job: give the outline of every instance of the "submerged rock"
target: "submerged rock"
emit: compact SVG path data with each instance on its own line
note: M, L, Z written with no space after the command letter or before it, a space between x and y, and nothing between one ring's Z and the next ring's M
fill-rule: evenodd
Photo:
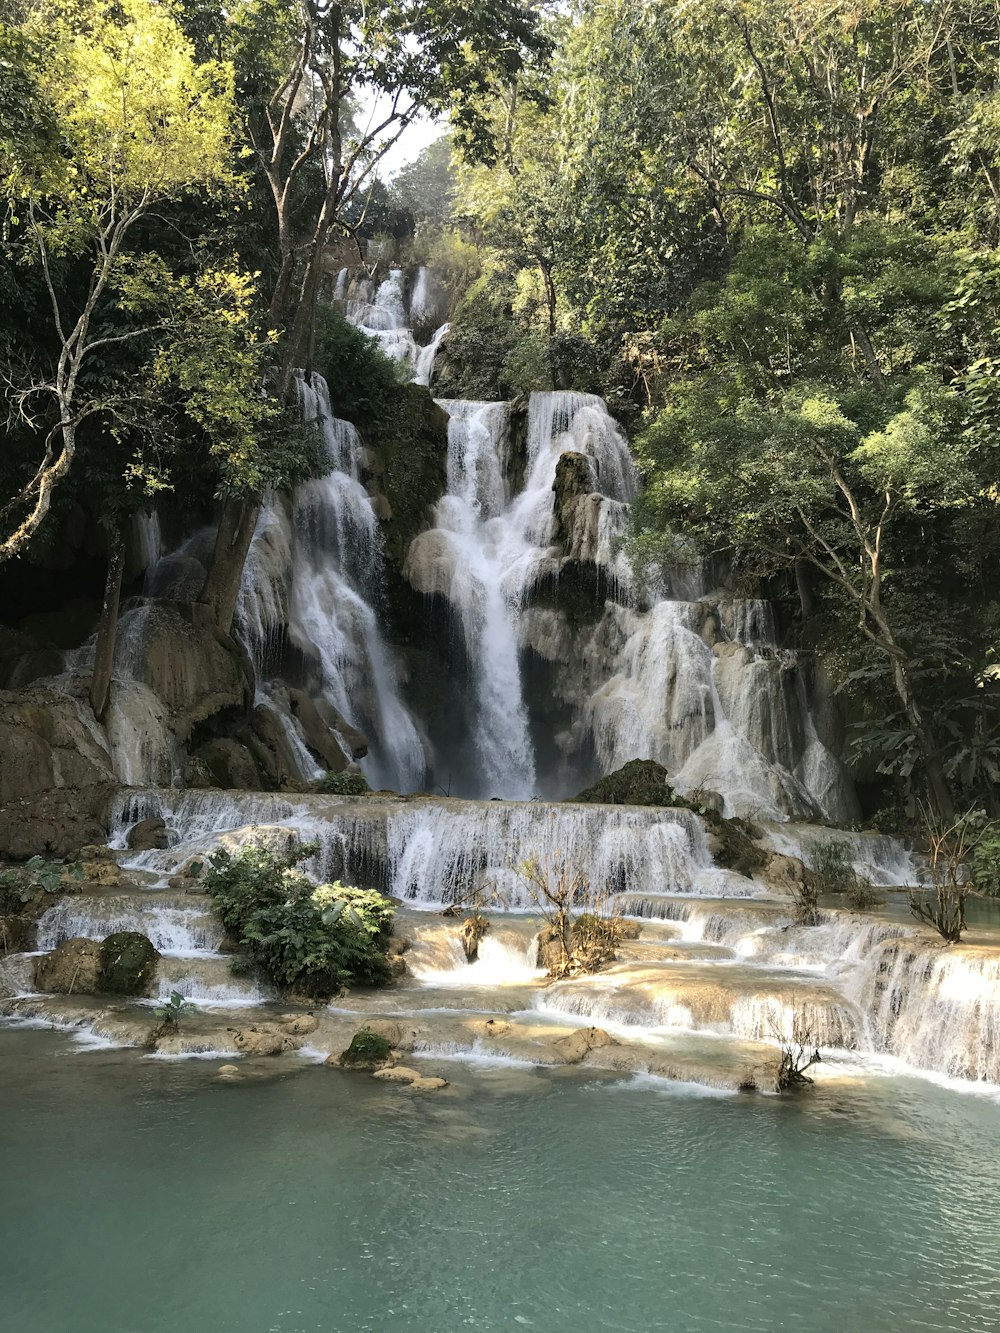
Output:
M579 1063L594 1049L618 1044L615 1038L604 1030L596 1027L575 1030L565 1037L559 1039L553 1043L553 1051L567 1063Z
M260 1024L237 1029L231 1029L233 1043L242 1054L253 1056L277 1056L287 1050L298 1049L302 1044L286 1031L274 1025Z

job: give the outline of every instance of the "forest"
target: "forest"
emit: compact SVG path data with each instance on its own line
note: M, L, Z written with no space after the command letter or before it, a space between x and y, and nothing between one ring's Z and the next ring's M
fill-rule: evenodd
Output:
M22 614L71 519L89 530L89 586L106 570L92 701L99 717L107 695L127 520L155 504L218 516L218 538L200 601L228 629L262 496L322 471L323 458L289 393L295 369L321 366L347 419L374 421L399 390L391 367L326 304L332 264L430 263L450 292L451 322L432 388L443 397L512 399L546 387L599 392L630 435L644 486L625 545L639 573L694 561L724 560L733 585L778 603L784 642L811 656L848 721L847 754L869 815L900 825L926 797L944 813L994 807L1000 766L997 494L1000 390L1000 9L974 0L774 0L463 5L410 0L376 6L259 0L239 4L46 2L17 5L0 31L0 163L6 197L0 283L5 434L0 464L0 587ZM392 174L382 160L418 118L438 118L441 137Z

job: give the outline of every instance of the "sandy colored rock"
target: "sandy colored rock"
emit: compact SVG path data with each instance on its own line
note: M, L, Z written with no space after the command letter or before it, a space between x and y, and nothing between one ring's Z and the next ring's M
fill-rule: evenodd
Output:
M385 1081L411 1083L418 1081L422 1076L416 1071L409 1067L396 1065L374 1071L373 1077Z
M404 1050L411 1050L414 1044L412 1030L392 1019L376 1019L367 1020L362 1026L375 1035L384 1038L392 1047Z
M593 1049L616 1044L616 1039L601 1028L592 1027L576 1030L553 1043L553 1050L567 1063L577 1063L583 1060Z
M63 994L92 994L97 992L101 967L101 943L80 936L62 942L57 948L38 960L35 970L35 988L41 992Z
M473 1024L473 1030L479 1035L489 1039L509 1035L513 1029L511 1023L503 1019L497 1018L491 1018L484 1021L478 1021Z
M290 1049L297 1049L301 1043L296 1042L291 1035L275 1027L260 1025L233 1030L233 1043L241 1053L254 1056L277 1056Z
M230 1076L239 1075L240 1073L239 1067L233 1064L224 1064L217 1071L220 1076Z
M409 1084L411 1090L420 1091L432 1091L441 1089L448 1086L448 1081L442 1077L434 1076L426 1076L424 1077L418 1077Z
M315 1032L319 1025L319 1021L315 1014L289 1014L283 1016L278 1020L282 1028L288 1033L292 1035L304 1036Z

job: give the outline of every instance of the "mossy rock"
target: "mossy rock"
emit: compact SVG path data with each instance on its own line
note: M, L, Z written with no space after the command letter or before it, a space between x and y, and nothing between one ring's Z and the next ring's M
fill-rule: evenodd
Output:
M346 770L338 772L328 771L324 776L313 783L311 789L319 793L346 796L357 796L367 794L371 789L366 779L361 772Z
M761 836L760 831L748 821L740 818L729 819L710 813L706 815L712 834L713 857L717 865L748 877L763 870L769 863L772 853L758 845L756 839Z
M588 789L569 799L574 802L585 803L671 807L684 804L675 794L668 782L667 770L656 761L636 759L628 762L620 768L602 778Z
M391 1058L392 1046L388 1039L366 1027L358 1030L354 1035L348 1048L340 1054L339 1064L348 1067L375 1069L385 1065Z
M100 990L109 993L132 995L147 995L156 972L156 968L160 955L148 938L139 932L122 931L114 933L105 938L101 945L99 981Z

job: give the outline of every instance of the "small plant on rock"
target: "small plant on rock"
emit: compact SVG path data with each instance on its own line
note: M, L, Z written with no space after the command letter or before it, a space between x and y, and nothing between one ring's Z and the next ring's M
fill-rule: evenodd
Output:
M324 794L343 796L357 796L367 794L370 790L369 784L362 773L348 770L337 772L329 771L315 783L315 790Z
M196 1005L182 996L180 992L173 990L168 999L162 1002L154 1011L154 1015L169 1028L177 1030L181 1017L197 1014L198 1010Z
M818 891L832 894L843 895L848 906L854 911L866 911L882 904L883 900L869 880L857 872L850 857L849 849L843 842L832 839L818 845L813 854L810 874L817 883Z
M774 1088L777 1092L800 1091L814 1083L806 1071L822 1059L818 1045L814 1040L811 1031L795 1020L790 1034L774 1029L772 1034L780 1046L780 1060Z
M981 876L987 878L989 861L979 859L981 848L983 859L990 856L990 847L1000 840L1000 825L979 810L969 810L953 818L942 817L932 806L922 807L924 837L931 875L931 891L915 889L909 893L909 910L919 920L931 926L949 943L958 943L966 929L965 908L968 896L976 886L972 877L978 869Z
M42 893L53 894L78 890L85 874L81 863L52 861L37 855L32 857L22 865L0 871L0 915L15 914Z

